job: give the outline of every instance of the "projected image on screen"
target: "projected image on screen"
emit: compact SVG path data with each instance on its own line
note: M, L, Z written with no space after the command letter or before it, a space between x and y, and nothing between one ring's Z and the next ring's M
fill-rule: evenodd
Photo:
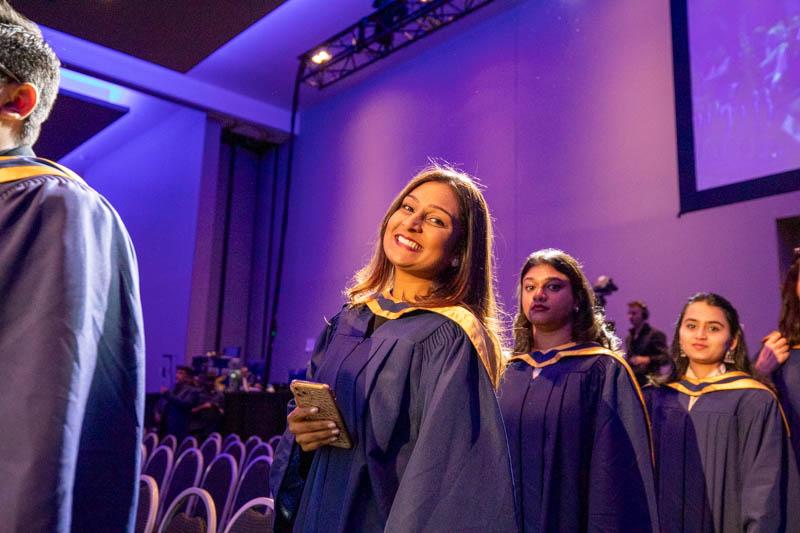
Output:
M800 168L800 0L687 0L691 75L696 189L700 191L784 172Z

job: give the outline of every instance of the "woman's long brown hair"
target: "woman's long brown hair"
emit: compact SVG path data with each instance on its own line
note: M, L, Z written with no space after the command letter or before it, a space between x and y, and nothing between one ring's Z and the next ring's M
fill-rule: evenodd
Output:
M782 287L782 299L779 326L779 331L787 340L788 344L792 347L800 344L800 298L797 292L798 277L800 274L800 246L794 250L794 258L793 263L788 271Z
M721 309L729 326L732 340L737 339L737 345L731 354L734 362L731 369L753 374L748 356L747 346L737 310L726 298L714 293L697 293L688 300L682 309L677 321L670 350L673 366L671 374L664 382L666 383L679 380L684 376L689 365L688 357L681 356L680 337L680 330L687 309L692 303L703 302L710 306Z

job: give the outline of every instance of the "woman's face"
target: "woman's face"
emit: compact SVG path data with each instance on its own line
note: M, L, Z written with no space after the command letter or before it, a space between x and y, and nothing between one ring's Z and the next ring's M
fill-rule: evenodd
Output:
M706 364L717 364L721 362L729 348L735 347L735 343L732 343L732 336L729 324L722 309L701 301L692 303L687 308L679 328L680 344L681 348L691 362Z
M383 238L383 246L385 254L394 267L396 272L431 281L435 280L443 270L449 267L452 257L452 252L460 232L457 218L458 212L458 200L452 188L446 183L430 181L422 184L411 191L403 200L399 208L390 216Z
M532 267L524 274L521 289L522 308L533 327L548 330L558 329L572 323L574 300L571 285L568 277L549 264L543 263Z

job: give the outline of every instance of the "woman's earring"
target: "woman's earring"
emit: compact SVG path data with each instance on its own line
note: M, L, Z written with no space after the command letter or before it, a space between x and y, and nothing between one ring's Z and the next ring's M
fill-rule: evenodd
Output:
M725 354L723 361L726 364L735 364L735 361L733 353L733 348L729 348Z
M451 261L451 265L453 268L457 268L458 267L460 262L458 257L454 257Z
M679 357L684 358L686 358L687 357L685 353L682 348L679 351Z

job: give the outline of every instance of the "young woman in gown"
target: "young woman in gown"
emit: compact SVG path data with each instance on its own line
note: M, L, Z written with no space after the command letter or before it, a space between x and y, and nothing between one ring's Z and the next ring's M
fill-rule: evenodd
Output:
M434 166L416 175L392 202L379 228L379 240L371 260L356 276L355 284L347 290L348 302L323 331L309 366L309 379L331 387L354 445L349 449L328 446L341 429L331 421L309 421L310 409L296 408L288 415L288 430L278 450L271 475L279 528L309 531L513 531L516 526L508 448L494 390L501 368L501 354L495 335L496 306L493 288L492 239L491 217L482 194L468 175Z
M737 311L726 299L714 293L700 293L690 299L679 316L671 349L675 367L667 383L647 390L655 445L661 531L798 531L798 523L790 523L789 503L794 501L795 512L800 498L797 492L797 473L789 446L785 422L774 393L766 386L752 377L744 338Z
M782 300L779 327L765 338L755 366L759 374L771 377L776 388L791 431L791 439L798 465L800 467L800 247L795 249L793 262L786 275L782 289Z
M519 308L515 321L515 352L504 374L498 394L510 446L521 529L526 532L629 531L656 531L657 524L651 448L646 411L637 383L629 366L616 350L619 341L607 328L602 310L596 307L594 294L577 261L562 250L546 249L531 254L522 267L519 278Z

